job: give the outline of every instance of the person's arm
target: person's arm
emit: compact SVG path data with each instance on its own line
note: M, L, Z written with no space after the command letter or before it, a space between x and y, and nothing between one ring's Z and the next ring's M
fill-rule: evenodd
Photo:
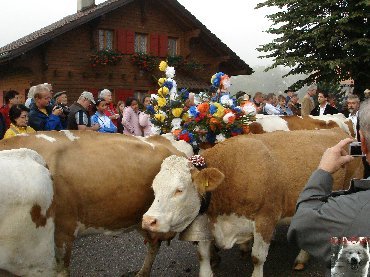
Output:
M267 105L265 107L265 112L270 115L280 115L280 110L275 107L271 104Z
M131 123L132 112L135 112L131 109L127 108L124 111L123 116L122 123L125 129L129 131L129 133L134 134L134 130L135 130Z
M109 127L103 126L102 128L104 132L111 133L116 133L117 131L117 127L113 124L112 120L108 121L110 122L110 126Z
M149 120L149 115L143 112L142 111L139 115L139 125L144 128L147 126L148 126Z
M80 111L75 114L75 118L78 128L78 130L88 130L97 131L100 127L100 125L98 124L94 124L90 127L87 126L88 122L88 118L86 114L82 111Z
M331 174L335 172L343 165L351 161L354 157L347 155L343 148L353 140L351 138L340 141L337 145L326 150L323 156L318 169L311 176L303 191L300 195L297 204L296 212L292 219L287 236L290 242L295 241L300 248L305 250L312 255L318 257L323 258L326 262L330 263L330 241L331 237L344 235L344 231L349 229L358 212L355 197L346 197L328 198L327 203L319 198L326 196L331 193L333 181Z

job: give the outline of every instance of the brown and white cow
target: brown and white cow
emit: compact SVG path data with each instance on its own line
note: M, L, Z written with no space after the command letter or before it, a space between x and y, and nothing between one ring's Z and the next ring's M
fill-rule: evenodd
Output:
M165 159L161 166L161 170L154 180L153 185L155 199L152 205L143 217L143 228L155 232L182 232L197 217L200 207L202 198L207 191L213 191L207 215L211 225L211 230L217 246L226 249L230 248L235 244L242 244L254 237L252 252L252 258L254 265L253 276L263 276L263 267L275 227L279 221L292 216L295 211L295 205L299 195L310 175L317 167L324 151L328 148L347 136L342 130L337 128L328 130L301 131L289 132L276 132L257 135L241 136L229 139L207 150L203 154L208 168L199 170L191 166L186 158L172 156ZM361 161L357 160L341 170L334 175L334 189L342 189L349 184L350 179L361 175ZM212 271L210 265L210 241L200 241L199 245L200 263L200 276L212 276Z
M45 160L51 173L54 183L54 193L52 205L55 212L45 221L40 222L35 219L33 223L40 231L45 229L50 219L55 225L55 236L56 258L58 263L68 267L70 260L73 241L79 235L95 233L108 233L117 232L140 223L143 214L149 207L154 197L151 187L154 178L159 171L162 162L166 157L173 155L186 156L172 145L178 142L172 142L160 136L153 136L145 139L117 134L104 134L86 131L39 132L28 136L21 136L0 141L0 150L22 148L27 148L37 151ZM149 275L154 256L147 256L140 274ZM12 173L15 177L14 182L23 182L18 178L18 167L14 167ZM191 152L191 146L183 142L179 142L181 146ZM155 255L159 247L156 243L150 253ZM34 174L29 171L28 175L32 178ZM0 247L0 254L4 250ZM58 271L65 270L58 267ZM27 193L23 197L28 198ZM32 213L31 209L27 212Z
M267 115L257 115L256 121L250 124L250 132L254 134L258 134L279 131L309 130L328 129L339 127L348 134L355 138L352 122L351 120L347 118L342 114L335 114L333 115L311 116L289 116Z

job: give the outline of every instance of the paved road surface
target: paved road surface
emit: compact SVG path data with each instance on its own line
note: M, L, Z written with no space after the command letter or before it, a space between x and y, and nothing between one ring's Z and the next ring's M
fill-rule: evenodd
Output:
M77 240L74 247L72 256L71 273L71 277L87 276L91 277L98 276L133 276L133 272L138 271L144 258L146 247L143 243L142 237L137 232L133 232L115 236L111 236L97 235L81 238ZM291 270L294 259L298 252L297 248L286 243L286 238L287 226L280 226L277 231L273 242L272 242L264 268L265 276L280 276L284 277L291 276L306 276L323 277L325 267L317 260L312 259L304 272L295 272ZM199 268L196 248L192 243L180 241L176 239L172 241L170 246L163 244L155 262L153 267L152 276L198 276ZM252 266L250 255L242 255L238 248L236 247L230 250L223 250L220 252L221 262L215 269L215 275L219 277L228 277L251 276L253 265Z

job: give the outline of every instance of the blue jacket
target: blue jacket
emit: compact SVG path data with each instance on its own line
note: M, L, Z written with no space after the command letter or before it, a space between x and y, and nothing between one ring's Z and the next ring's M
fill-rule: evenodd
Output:
M35 104L31 104L29 116L29 125L34 129L37 131L43 131L58 130L58 131L63 129L61 122L60 117L53 114L52 113L52 107L49 107L51 106L46 107L47 115L40 111Z
M100 129L99 127L98 132L107 133L115 133L117 132L117 128L109 118L109 117L104 114L105 115L100 114L98 111L93 115L91 117L91 125L98 124L100 125ZM100 119L103 118L104 118L104 120ZM106 123L109 122L108 124Z

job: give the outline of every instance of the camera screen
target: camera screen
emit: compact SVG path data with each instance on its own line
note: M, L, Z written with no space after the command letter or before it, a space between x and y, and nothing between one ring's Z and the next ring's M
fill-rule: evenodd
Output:
M361 144L356 142L355 143L351 143L349 147L349 154L352 156L363 156L363 154L361 148Z

